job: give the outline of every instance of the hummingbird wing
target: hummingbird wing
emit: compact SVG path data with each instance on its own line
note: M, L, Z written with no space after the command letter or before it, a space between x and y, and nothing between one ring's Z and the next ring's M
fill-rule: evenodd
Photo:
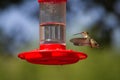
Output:
M80 38L88 38L89 35L80 33L77 33L72 35L80 35Z
M99 44L93 39L91 37L90 41L91 47L94 48L99 48Z
M92 46L90 44L90 40L86 38L74 38L69 41L71 42L76 46Z

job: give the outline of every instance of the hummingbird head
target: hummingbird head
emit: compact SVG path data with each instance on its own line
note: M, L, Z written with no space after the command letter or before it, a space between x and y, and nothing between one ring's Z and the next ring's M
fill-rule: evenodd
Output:
M89 38L90 37L88 32L80 32L82 33L73 34L76 35L80 34L84 37L82 38Z
M82 32L74 34L75 35L81 34L84 35L88 35L90 33L86 32Z
M84 38L88 38L89 37L89 33L87 32L81 32L80 35L81 33Z
M87 32L81 32L80 34L86 35L90 34Z

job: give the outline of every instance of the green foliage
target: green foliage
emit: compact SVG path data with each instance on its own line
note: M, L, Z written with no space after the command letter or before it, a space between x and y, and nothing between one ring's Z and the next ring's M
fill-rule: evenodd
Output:
M84 60L80 61L77 63L69 65L57 66L38 65L31 64L23 60L21 60L16 57L4 57L0 56L0 80L120 80L120 75L119 77L120 71L120 63L119 65L120 60L119 56L113 51L111 49L107 49L101 50L94 49L83 47L75 47L71 45L70 45L66 47L69 47L67 48L79 51L84 52L87 54L88 54L88 58Z

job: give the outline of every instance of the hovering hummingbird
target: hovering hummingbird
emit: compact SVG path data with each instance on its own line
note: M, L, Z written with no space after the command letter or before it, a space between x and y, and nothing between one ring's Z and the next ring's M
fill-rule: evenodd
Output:
M99 48L99 44L93 39L90 37L88 32L80 32L82 33L73 34L76 35L81 34L82 36L82 38L74 38L69 41L71 42L76 46L91 46L91 48Z

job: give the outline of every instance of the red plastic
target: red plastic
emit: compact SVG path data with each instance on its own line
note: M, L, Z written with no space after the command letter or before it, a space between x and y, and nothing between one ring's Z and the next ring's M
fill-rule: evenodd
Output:
M67 0L38 0L39 3L46 2L51 2L58 3L63 2L67 2Z
M64 49L67 48L63 45L59 44L42 44L41 46L40 44L40 49L35 50L27 52L20 53L18 56L18 57L27 61L34 64L38 64L51 65L62 65L75 63L79 61L80 60L87 58L87 55L81 52L76 52L72 50L68 50Z

